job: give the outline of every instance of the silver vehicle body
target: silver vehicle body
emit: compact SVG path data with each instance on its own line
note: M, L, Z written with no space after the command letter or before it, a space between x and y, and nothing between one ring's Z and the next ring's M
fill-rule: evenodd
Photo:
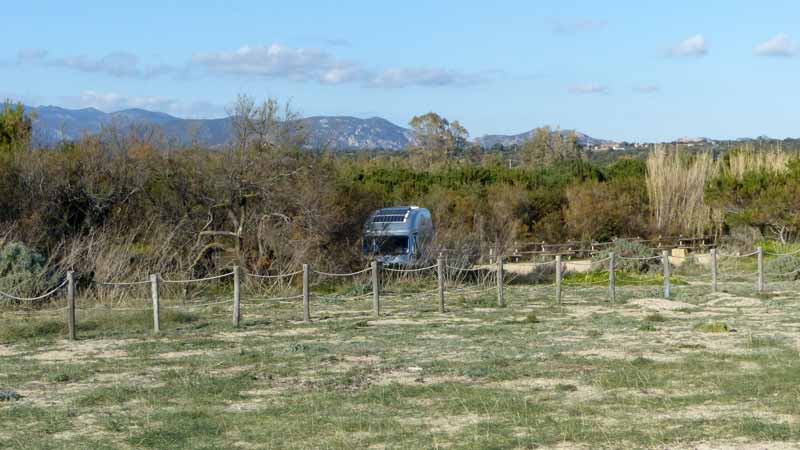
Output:
M399 207L385 208L377 210L371 214L364 227L363 251L365 255L373 257L379 262L392 265L412 266L427 259L434 232L431 215L427 209L414 206L403 206Z

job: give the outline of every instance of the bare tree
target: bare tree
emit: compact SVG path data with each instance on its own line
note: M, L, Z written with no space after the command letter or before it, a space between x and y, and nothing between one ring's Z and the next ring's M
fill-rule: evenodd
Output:
M237 262L244 263L248 257L245 240L253 240L260 260L269 251L264 244L267 225L274 222L275 217L281 218L281 226L291 222L290 216L282 212L288 204L285 200L291 190L291 184L287 182L301 171L302 167L298 158L287 156L287 152L298 149L305 139L299 114L293 111L289 102L282 107L277 100L269 99L259 106L248 96L240 95L233 107L231 115L232 135L231 145L220 158L216 171L214 197L206 199L208 220L198 233L194 251L196 264L211 253L221 252L232 252Z

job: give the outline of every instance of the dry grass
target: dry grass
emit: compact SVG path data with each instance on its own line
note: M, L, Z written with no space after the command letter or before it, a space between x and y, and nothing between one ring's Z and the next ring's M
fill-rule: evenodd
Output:
M88 330L89 318L79 317L81 341L67 342L54 335L0 339L0 389L22 396L0 403L0 440L5 448L231 448L438 448L459 449L510 448L789 448L800 439L798 379L796 284L770 285L775 295L744 304L740 295L753 295L750 282L722 284L732 293L709 294L707 285L675 285L675 300L656 299L648 286L620 287L618 305L608 304L605 287L567 287L562 305L554 305L551 286L519 285L507 287L508 308L493 308L494 294L483 297L448 295L448 313L437 313L434 294L421 298L385 297L383 319L371 320L370 300L314 301L312 324L303 324L298 302L281 302L245 308L242 330L230 329L228 309L197 311L190 319L165 322L163 336L147 336L147 313L123 323L120 317L94 318L96 328ZM725 323L738 332L708 333L702 324Z
M785 172L788 168L787 164L791 160L791 156L783 151L779 146L766 151L756 152L751 144L731 151L728 158L728 163L724 170L728 174L738 179L742 179L747 172L767 172L775 174Z
M711 209L704 203L704 189L707 182L717 174L717 166L708 152L689 157L677 147L671 149L659 144L647 159L647 187L654 229L663 234L703 235L712 223Z

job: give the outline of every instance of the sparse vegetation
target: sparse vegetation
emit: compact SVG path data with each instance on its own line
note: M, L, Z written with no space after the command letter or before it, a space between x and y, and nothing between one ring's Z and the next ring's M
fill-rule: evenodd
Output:
M649 322L666 322L667 318L661 314L659 313L651 313L653 314L649 314L643 319Z
M541 130L519 149L519 165L500 150L484 151L467 143L468 132L458 123L432 113L414 118L418 145L406 153L344 156L304 149L304 130L293 127L297 114L273 100L258 105L244 96L236 104L234 141L213 153L194 145L178 148L144 129L133 132L107 127L99 134L49 150L30 148L29 122L9 105L3 110L0 137L0 289L22 293L38 292L75 269L80 300L77 343L62 342L66 327L62 316L37 316L39 305L24 311L5 301L0 319L0 440L14 448L202 448L270 446L274 448L529 448L558 445L650 448L718 439L760 442L796 441L800 434L781 419L796 413L799 366L788 336L796 335L792 290L752 294L753 261L723 262L722 273L742 272L723 292L708 297L707 284L691 283L706 268L692 259L672 273L675 301L660 301L664 283L661 264L647 245L622 238L595 257L593 271L565 273L562 304L552 302L553 265L520 277L506 288L507 308L499 308L495 292L448 293L447 314L438 314L429 279L383 278L388 295L382 319L370 316L369 280L314 280L313 323L300 325L299 301L246 304L241 330L231 330L229 304L183 311L203 300L230 295L230 283L212 281L200 286L164 286L163 335L151 336L152 312L125 309L148 296L147 286L114 290L96 282L139 280L154 272L176 279L221 274L234 264L256 273L276 273L308 263L321 270L363 268L358 242L362 223L371 209L390 204L420 203L433 211L439 246L453 250L452 264L473 264L487 247L507 255L516 241L602 240L636 235L728 233L736 250L770 238L782 243L772 251L790 251L797 232L800 163L788 155L730 154L716 163L707 154L660 148L645 162L634 159L599 162L578 145L576 136ZM298 293L298 278L279 283L245 281L248 300L268 298L277 292ZM606 252L616 253L617 304L608 303ZM800 264L794 256L767 257L768 271L796 270ZM773 336L758 335L766 321L775 325ZM746 283L749 297L735 296Z
M776 303L768 310L731 296L729 305L708 294L707 286L679 285L675 294L693 307L680 315L653 310L667 305L654 301L611 306L604 286L574 291L566 287L563 305L552 304L552 291L525 284L506 287L507 309L496 308L495 295L451 295L444 316L427 306L435 297L413 298L398 297L386 302L382 319L371 318L369 298L314 304L315 322L302 325L300 304L292 301L246 311L240 331L229 328L229 309L170 315L162 337L148 335L149 314L132 312L80 317L82 341L67 344L60 339L63 319L1 317L0 330L14 329L13 340L0 340L3 374L0 389L20 396L0 403L0 418L6 426L3 436L12 448L75 448L74 441L98 447L181 448L248 446L355 448L373 446L424 447L433 441L456 448L469 441L484 449L562 445L586 448L672 446L703 441L780 443L800 438L796 431L764 432L781 424L780 416L795 414L798 365L795 350L786 344L796 335L793 302ZM603 425L604 435L575 430ZM703 430L695 430L697 413L703 415ZM619 291L636 293L640 287L632 286ZM766 323L775 331L762 335ZM684 333L695 328L709 334ZM740 332L731 334L731 322Z
M732 330L726 323L722 322L711 322L707 323L701 323L694 326L694 330L709 333L726 333L732 331Z

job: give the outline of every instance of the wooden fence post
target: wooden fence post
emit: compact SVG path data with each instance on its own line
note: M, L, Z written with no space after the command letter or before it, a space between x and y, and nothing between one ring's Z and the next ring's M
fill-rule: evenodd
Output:
M158 275L154 274L150 276L152 304L153 310L154 330L155 334L160 332L160 316L159 293L159 288Z
M556 302L561 305L562 297L562 272L561 259L561 255L556 255L555 259L556 271L555 269L556 279Z
M757 288L758 292L764 292L764 270L763 247L759 246L757 249L757 265L758 271L757 284Z
M379 264L376 260L372 260L372 273L373 295L373 312L376 317L380 317L380 298L379 290L380 292L379 269Z
M715 248L710 249L711 267L711 284L712 292L717 292L717 279L718 275L717 270L718 270L717 261L717 252Z
M233 282L234 286L233 293L233 323L234 327L239 327L240 323L241 314L240 305L240 271L239 266L233 266Z
M499 307L505 307L504 290L504 284L503 261L503 257L498 254L497 257L497 285L498 293L497 291L498 299L497 297Z
M439 300L439 307L440 313L445 313L445 288L444 277L445 261L441 254L437 261L438 288Z
M67 271L67 308L68 336L70 340L76 340L76 317L75 292L74 271Z
M669 250L662 250L662 259L664 282L664 298L669 300L670 296L670 290L671 286L670 281L670 273Z
M616 300L615 281L615 253L610 251L609 256L609 298L611 303L614 304Z
M302 269L302 284L303 306L303 320L307 323L311 321L310 310L309 280L309 264L303 264Z

